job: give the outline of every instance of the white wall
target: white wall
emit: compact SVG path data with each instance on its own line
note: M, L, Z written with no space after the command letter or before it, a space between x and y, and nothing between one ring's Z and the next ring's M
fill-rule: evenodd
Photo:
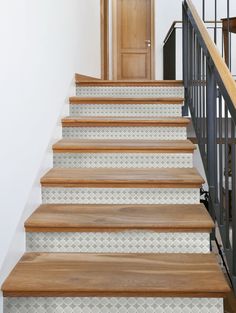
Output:
M41 199L39 180L40 176L52 165L52 158L48 149L58 121L68 100L68 96L74 95L74 73L78 72L88 75L100 76L100 0L2 0L0 14L0 40L1 44L0 55L0 163L0 285L19 257L24 252L25 244L23 222L40 203Z

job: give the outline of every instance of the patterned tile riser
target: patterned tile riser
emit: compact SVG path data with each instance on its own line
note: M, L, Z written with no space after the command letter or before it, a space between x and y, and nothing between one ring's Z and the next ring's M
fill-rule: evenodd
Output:
M108 167L115 168L190 168L193 166L192 155L191 153L180 154L152 153L54 153L54 167L77 168L104 168Z
M63 137L65 138L96 139L134 139L167 140L185 140L187 137L186 127L63 127Z
M42 190L43 203L54 204L52 203L77 204L195 204L199 203L199 188L64 188L44 187Z
M223 313L223 299L205 298L94 298L82 298L77 297L73 298L4 298L4 313Z
M70 105L70 115L73 116L134 116L141 117L139 116L146 117L178 117L182 116L182 109L181 105L163 104L165 105L153 104L112 104L84 104L76 105L72 104L74 105Z
M124 231L122 232L91 232L81 233L77 232L71 233L27 233L27 252L69 252L98 253L210 253L209 233L160 233L148 231Z
M95 86L89 87L78 87L77 85L76 92L77 96L84 97L117 97L124 98L128 97L135 98L144 98L171 97L171 98L175 97L179 97L184 98L184 87L93 87Z

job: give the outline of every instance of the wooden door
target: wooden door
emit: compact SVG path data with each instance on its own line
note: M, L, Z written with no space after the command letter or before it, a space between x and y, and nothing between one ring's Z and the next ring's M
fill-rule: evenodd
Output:
M113 18L116 20L112 27L116 29L113 33L115 42L115 49L116 51L114 59L114 78L120 80L148 80L153 79L154 68L153 55L154 40L153 17L154 8L153 7L153 0L116 0L115 9L113 12Z

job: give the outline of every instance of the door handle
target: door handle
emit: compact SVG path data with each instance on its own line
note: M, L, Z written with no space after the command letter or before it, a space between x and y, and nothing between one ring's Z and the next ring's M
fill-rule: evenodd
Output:
M145 44L146 43L148 47L151 47L151 40L145 40Z

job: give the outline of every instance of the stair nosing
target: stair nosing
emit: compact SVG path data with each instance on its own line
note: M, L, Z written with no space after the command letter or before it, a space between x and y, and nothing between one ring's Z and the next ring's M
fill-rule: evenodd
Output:
M132 87L130 86L142 87L184 87L183 81L181 80L145 80L147 81L136 80L130 81L132 80L116 80L86 79L82 79L76 75L75 76L75 82L77 87L87 87L91 86L98 87L106 87L110 86L125 87Z
M62 127L90 127L88 126L98 127L102 126L107 127L123 126L124 127L178 127L186 127L191 121L187 118L174 118L176 117L168 118L151 118L143 117L138 118L130 117L114 117L110 116L106 117L71 117L69 116L62 119Z
M170 104L183 105L184 99L185 98L179 97L172 97L168 98L168 97L146 98L132 98L106 97L85 97L75 96L69 98L69 101L71 105L82 104L80 105L87 104L118 104L148 104L146 105L153 104L167 105Z
M36 232L44 229L45 232L56 232L56 229L68 232L94 232L105 231L114 232L128 230L146 230L160 232L210 232L214 227L213 221L203 204L187 205L166 205L161 204L151 205L99 205L57 204L43 204L29 217L25 223L25 229L29 232ZM181 215L181 220L175 217ZM192 222L197 219L197 223Z
M127 254L121 253L106 254L62 253L26 253L21 259L3 284L2 289L4 297L53 297L51 296L64 297L68 296L75 297L133 297L198 297L210 298L219 297L224 297L226 293L230 292L229 286L214 255L210 253L208 254L178 254L174 253L162 254ZM91 279L96 275L96 280Z
M124 187L139 188L199 188L204 182L204 180L195 168L157 168L153 169L125 168L98 168L94 169L88 168L53 168L46 173L41 179L41 185L44 187L87 187L126 188Z
M177 141L179 140L168 141L168 145L164 145L163 143L167 143L166 141L162 142L161 140L157 141L153 141L153 144L149 139L145 147L145 140L136 140L137 144L133 141L117 140L96 140L98 141L93 140L67 139L65 138L55 143L52 148L54 153L85 153L91 151L95 152L108 153L106 152L121 153L127 152L132 153L171 153L175 154L180 153L193 153L197 146L193 144L188 140ZM176 141L180 145L175 145ZM141 142L144 145L140 145Z

